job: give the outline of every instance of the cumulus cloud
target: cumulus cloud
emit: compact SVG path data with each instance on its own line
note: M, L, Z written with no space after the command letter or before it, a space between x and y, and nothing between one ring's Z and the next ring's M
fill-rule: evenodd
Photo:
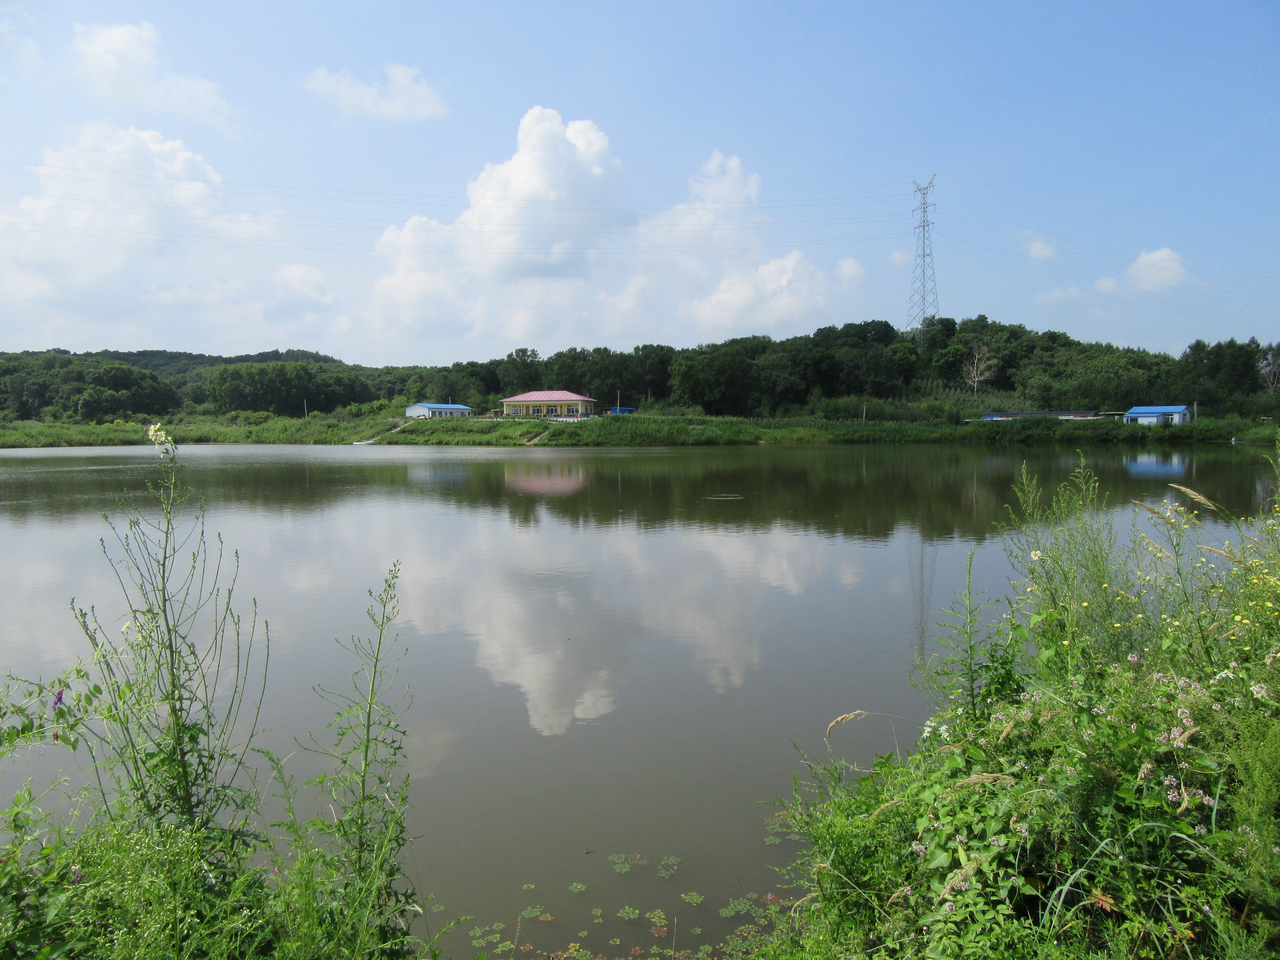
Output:
M145 248L195 233L224 238L250 239L260 235L260 225L248 218L225 214L216 193L221 178L203 157L187 148L182 140L167 139L157 131L120 128L101 123L84 126L73 144L46 150L36 172L41 189L19 201L16 214L0 235L7 244L12 262L29 269L46 270L57 280L77 285L89 283L121 269ZM94 170L94 178L77 180L72 196L63 181L68 171Z
M1041 305L1059 300L1073 298L1079 296L1082 291L1073 285L1068 287L1060 287L1048 292L1036 295L1033 299L1035 303Z
M858 284L864 280L866 275L865 270L857 260L851 257L842 258L837 264L835 271L837 278L852 284Z
M180 74L162 69L158 52L160 34L153 24L145 22L140 24L90 25L75 24L74 52L77 70L92 92L101 98L217 123L225 123L230 111L217 83L197 76Z
M313 301L323 304L331 304L335 298L334 294L325 290L326 278L324 272L315 267L303 264L285 264L276 271L273 277L277 293L282 297L295 297Z
M593 336L597 342L643 328L645 336L687 340L692 329L702 338L757 329L799 328L831 318L833 295L845 296L863 280L864 269L852 258L840 261L831 275L813 265L800 250L767 252L754 229L768 220L757 207L763 181L738 158L715 150L689 180L689 199L638 220L627 211L622 166L603 131L588 120L564 121L557 111L537 106L522 117L513 156L488 166L467 186L468 208L451 223L420 215L385 230L375 249L393 268L376 282L368 319L396 338L452 332L554 344Z
M346 69L334 72L322 67L316 68L304 83L304 87L336 106L340 113L347 116L360 115L396 121L418 121L442 117L448 114L449 108L422 76L419 69L389 62L384 69L386 83L357 81Z
M784 257L767 262L753 269L732 273L724 277L710 295L690 301L684 309L704 330L732 330L737 328L770 329L783 323L802 319L822 302L823 277L820 272L808 262L800 251L793 251Z
M1182 263L1182 256L1167 247L1150 252L1143 251L1126 270L1125 277L1129 284L1139 291L1149 292L1181 285L1188 280L1189 276Z
M29 72L43 66L43 59L39 52L38 46L33 38L21 34L10 22L0 20L0 50L4 51L6 58L21 72Z
M1099 278L1094 285L1094 289L1099 292L1108 293L1114 292L1117 288L1117 283L1114 278L1105 276Z
M1054 246L1043 238L1033 238L1029 241L1028 248L1028 253L1034 259L1042 260L1049 259L1054 254L1055 250Z
M225 338L258 341L270 334L261 322L261 307L270 297L270 270L256 245L272 238L272 219L226 209L220 175L205 158L182 142L155 131L96 123L83 126L66 145L46 149L36 169L36 189L20 200L0 228L0 301L6 305L10 341L32 346L59 342L70 346L130 342L190 344L197 337L208 349ZM89 179L77 172L94 170Z
M739 158L716 150L689 179L689 199L638 219L626 209L624 173L605 133L589 120L566 121L554 110L535 106L520 120L515 153L506 161L487 165L467 187L468 207L452 223L421 215L385 229L375 250L392 268L376 282L366 320L390 337L461 335L556 344L592 338L597 342L638 334L687 342L691 336L726 336L750 329L800 328L832 320L836 299L849 297L866 273L854 258L840 260L831 274L812 264L800 250L767 250L756 229L769 221L757 206L764 184Z
M621 223L623 184L620 164L611 154L607 137L590 121L563 122L557 111L536 107L527 112L519 126L516 151L508 161L487 165L467 189L469 207L451 224L415 215L403 227L389 226L378 242L377 253L396 264L396 273L383 284L381 293L403 301L404 285L425 292L445 292L457 284L439 272L451 264L461 264L469 274L493 280L580 275L604 237Z
M224 191L218 172L195 148L157 131L97 124L81 127L70 141L45 151L34 188L0 228L0 296L13 331L39 338L20 347L56 342L76 349L105 342L158 342L210 350L237 336L267 347L304 336L308 345L368 358L428 349L441 359L535 343L544 353L582 343L629 344L641 339L683 344L762 330L783 336L828 324L856 309L867 271L851 256L826 269L786 244L773 243L762 180L739 157L716 150L690 175L684 200L639 213L627 201L624 171L606 133L588 119L567 121L553 110L536 106L521 118L512 155L484 166L466 186L467 206L454 218L420 214L386 227L374 244L367 277L347 275L339 287L332 265L292 251L273 258L270 249L288 245L287 223L274 212L239 212L247 202ZM350 290L353 280L367 291L338 315L336 289ZM350 274L366 268L348 258Z
M912 256L904 250L895 250L889 255L888 260L893 266L901 266L911 262Z

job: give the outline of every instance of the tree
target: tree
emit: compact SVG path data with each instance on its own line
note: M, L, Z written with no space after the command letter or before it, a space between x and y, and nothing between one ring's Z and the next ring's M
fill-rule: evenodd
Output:
M502 390L508 395L517 395L524 392L540 389L542 385L542 361L536 349L522 347L510 352L499 366L499 377Z
M1274 343L1261 348L1258 365L1259 374L1265 388L1274 396L1280 391L1280 343Z
M961 376L965 383L972 387L975 397L980 385L994 376L998 368L996 360L990 356L990 352L987 346L981 342L976 342L972 344L970 355L961 365Z

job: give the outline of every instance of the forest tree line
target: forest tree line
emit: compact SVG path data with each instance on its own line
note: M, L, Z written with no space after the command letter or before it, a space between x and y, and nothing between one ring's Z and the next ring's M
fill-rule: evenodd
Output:
M1108 344L1080 342L1063 333L994 322L981 315L970 319L927 318L917 330L903 331L884 321L851 323L781 340L755 335L684 349L650 343L628 350L570 348L542 358L533 348L519 348L500 358L438 366L361 367L310 351L292 350L226 357L158 350L73 353L63 350L0 354L0 419L98 422L140 414L263 412L290 417L345 408L357 413L372 402L394 400L464 403L482 414L499 407L501 398L537 389L567 390L626 407L700 409L709 415L850 417L870 404L877 412L911 405L929 416L966 417L993 404L1018 409L1119 411L1138 404L1195 404L1201 416L1275 417L1280 411L1280 343L1196 340L1179 356Z

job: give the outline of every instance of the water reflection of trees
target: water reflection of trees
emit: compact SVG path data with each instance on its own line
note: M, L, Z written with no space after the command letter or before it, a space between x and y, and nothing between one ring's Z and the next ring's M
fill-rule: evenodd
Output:
M517 524L533 524L550 517L567 523L612 524L625 521L648 529L674 523L761 530L780 523L833 535L878 540L905 526L916 530L927 540L957 537L980 540L990 536L1012 499L1012 488L1024 459L1048 489L1065 480L1078 463L1075 451L992 451L958 447L872 447L866 448L724 451L605 457L568 453L559 458L522 463L515 471L510 464L475 464L463 481L430 487L426 495L473 507L502 510ZM1182 456L1189 466L1180 481L1240 514L1256 511L1274 487L1266 462L1250 453ZM1170 489L1166 477L1133 474L1117 451L1090 458L1112 503L1181 495ZM532 488L537 477L564 477L565 490Z
M385 496L393 501L425 497L466 508L499 512L521 526L553 518L571 524L634 524L644 530L670 524L693 524L713 528L762 529L779 523L837 536L880 540L902 527L918 530L925 539L984 539L1003 516L1023 460L1047 488L1064 480L1077 463L1074 450L1034 448L996 451L975 446L898 446L866 447L594 451L488 451L477 457L412 450L397 458L371 460L346 449L327 455L220 456L204 449L188 460L188 478L213 507L223 503L269 510L312 511L354 498ZM1168 487L1170 480L1195 488L1237 514L1255 512L1273 490L1275 480L1259 449L1223 448L1170 454L1166 470L1111 448L1089 454L1112 503L1179 495ZM148 459L98 456L0 460L0 513L10 517L71 515L109 511L122 493L141 489L151 472Z

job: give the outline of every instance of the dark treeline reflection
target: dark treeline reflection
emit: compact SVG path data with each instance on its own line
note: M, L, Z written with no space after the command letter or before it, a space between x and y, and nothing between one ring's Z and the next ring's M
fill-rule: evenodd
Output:
M593 451L476 451L411 448L191 448L183 452L189 481L209 504L284 512L318 511L353 498L442 501L464 509L501 512L520 525L548 520L591 525L630 523L646 529L677 523L754 530L779 523L826 534L869 539L887 538L902 525L916 530L926 539L985 539L1003 517L1023 461L1048 489L1066 479L1079 460L1076 450L902 446ZM1261 450L1236 446L1177 453L1128 452L1111 448L1084 452L1113 504L1168 496L1185 500L1169 483L1192 487L1237 515L1254 514L1271 494L1275 477ZM114 452L98 455L0 457L0 513L12 518L112 513L121 494L141 490L153 471L149 457Z

